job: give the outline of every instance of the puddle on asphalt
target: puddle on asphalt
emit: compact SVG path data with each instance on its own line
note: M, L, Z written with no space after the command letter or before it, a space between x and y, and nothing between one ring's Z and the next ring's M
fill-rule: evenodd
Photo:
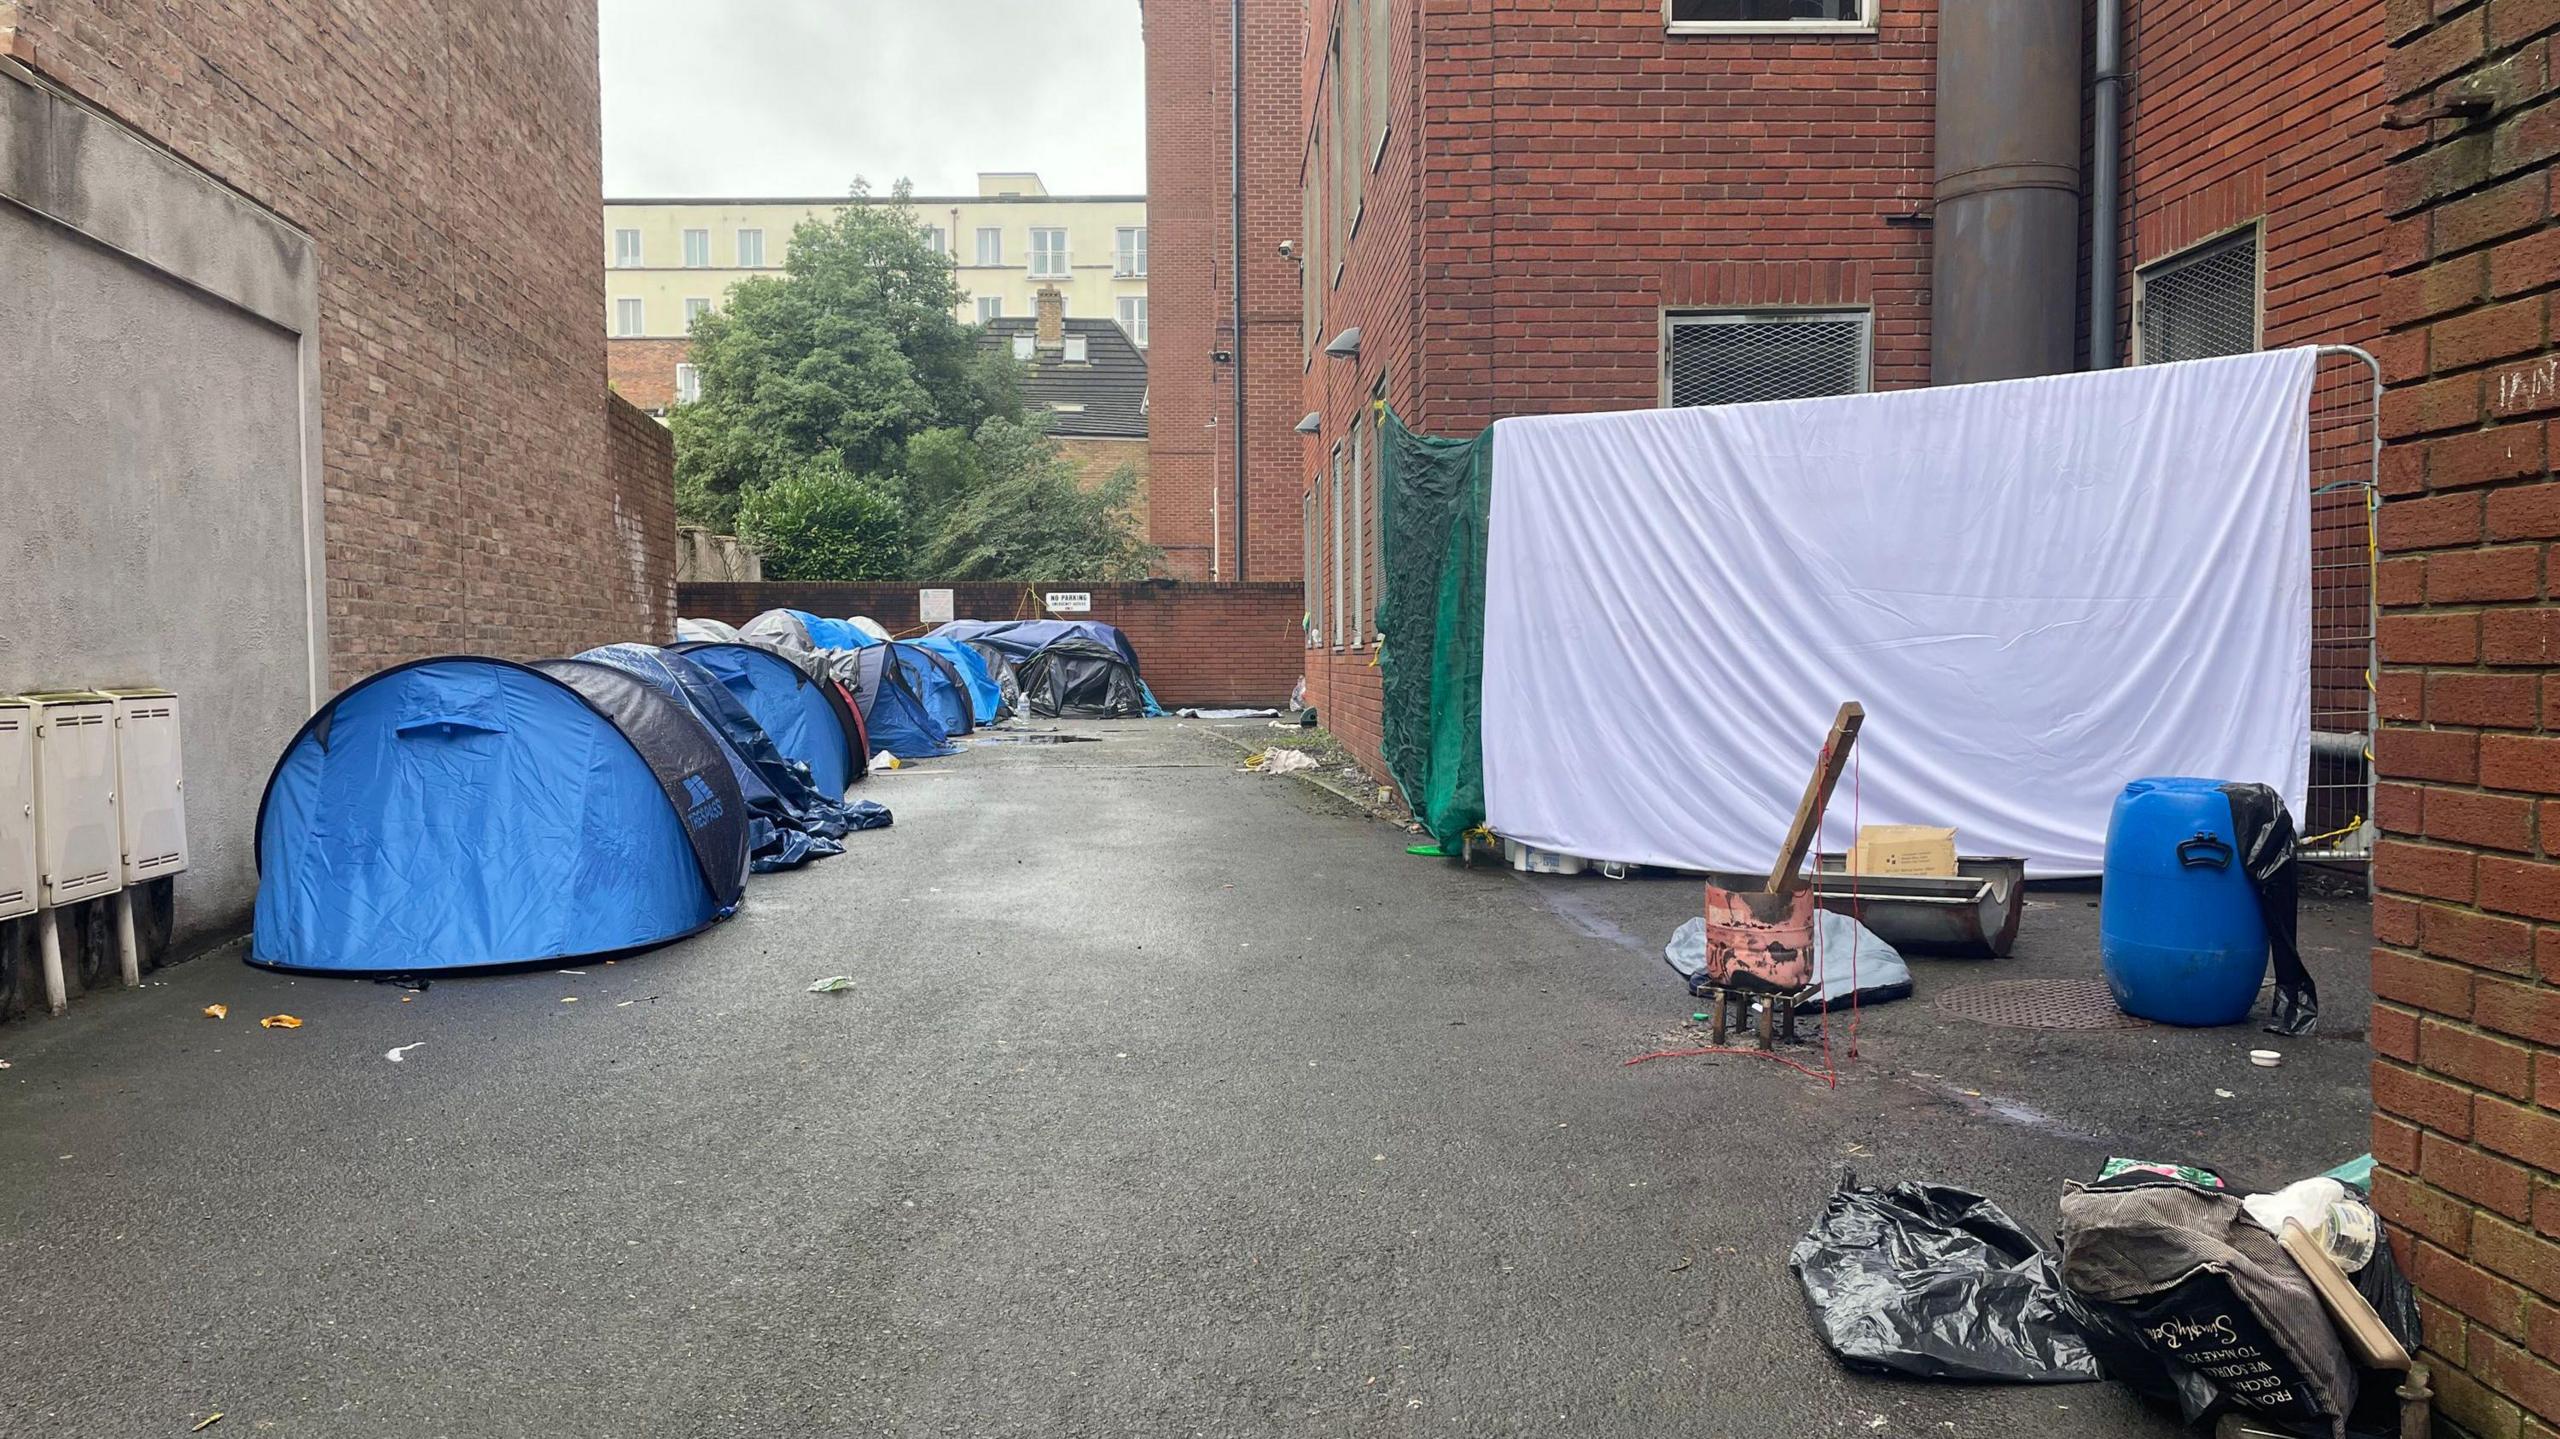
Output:
M1098 742L1101 736L1049 732L1012 735L995 735L971 738L968 742L973 745L1011 744L1056 744Z

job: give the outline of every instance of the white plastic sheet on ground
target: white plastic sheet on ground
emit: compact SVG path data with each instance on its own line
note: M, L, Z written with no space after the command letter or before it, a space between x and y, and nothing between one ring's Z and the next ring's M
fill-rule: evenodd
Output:
M1963 852L2025 856L2036 875L2096 874L2114 796L2129 779L2178 773L2271 784L2300 814L2309 746L2308 400L2316 356L2308 349L2023 381L1753 405L1503 420L1495 434L1482 725L1489 824L1500 835L1570 855L1700 869L1766 871L1840 701L1865 704L1861 789L1844 780L1822 832L1825 850L1845 850L1854 822L1954 825Z

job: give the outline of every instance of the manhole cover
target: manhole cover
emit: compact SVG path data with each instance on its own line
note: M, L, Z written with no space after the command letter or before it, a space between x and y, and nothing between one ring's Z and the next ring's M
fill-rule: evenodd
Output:
M2149 1021L2122 1013L2103 979L2023 980L1970 985L1944 992L1934 1006L1942 1013L2002 1027L2087 1030L2149 1027Z

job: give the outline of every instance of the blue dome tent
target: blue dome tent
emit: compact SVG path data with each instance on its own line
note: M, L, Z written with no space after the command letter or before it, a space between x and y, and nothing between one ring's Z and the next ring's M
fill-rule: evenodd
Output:
M965 736L975 731L974 703L955 663L938 653L907 641L891 641L888 646L945 731L951 737Z
M332 698L293 737L272 772L257 817L254 854L260 873L250 961L271 968L357 975L479 969L573 959L660 944L696 932L735 910L747 873L747 805L714 740L679 707L637 682L578 689L523 664L468 656L415 662L378 673Z
M855 695L872 745L905 760L935 757L951 753L948 731L924 698L910 672L889 645L877 644L863 649L831 651L827 657L829 673Z
M867 801L848 804L828 800L818 793L805 766L784 757L729 687L685 655L650 645L625 643L594 648L571 660L541 661L537 667L566 674L579 665L596 664L633 674L662 693L681 701L713 736L728 756L750 809L767 827L756 836L754 869L764 873L842 852L837 840L854 830L883 827L892 822L887 809Z
M783 755L807 766L814 787L825 799L840 800L864 767L856 754L858 727L850 715L840 714L845 702L833 684L773 650L742 642L697 642L675 645L674 652L700 665L734 693Z
M968 694L975 723L981 725L994 724L1008 715L1010 709L986 658L969 644L945 638L929 637L913 642L919 647L941 656L950 662Z

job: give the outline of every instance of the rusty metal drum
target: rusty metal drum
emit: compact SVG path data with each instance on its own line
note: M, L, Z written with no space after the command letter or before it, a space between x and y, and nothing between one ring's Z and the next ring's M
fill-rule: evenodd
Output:
M1711 984L1724 988L1793 995L1813 983L1815 928L1819 900L1811 888L1798 888L1785 895L1730 891L1711 885L1705 887L1704 921L1706 974Z

